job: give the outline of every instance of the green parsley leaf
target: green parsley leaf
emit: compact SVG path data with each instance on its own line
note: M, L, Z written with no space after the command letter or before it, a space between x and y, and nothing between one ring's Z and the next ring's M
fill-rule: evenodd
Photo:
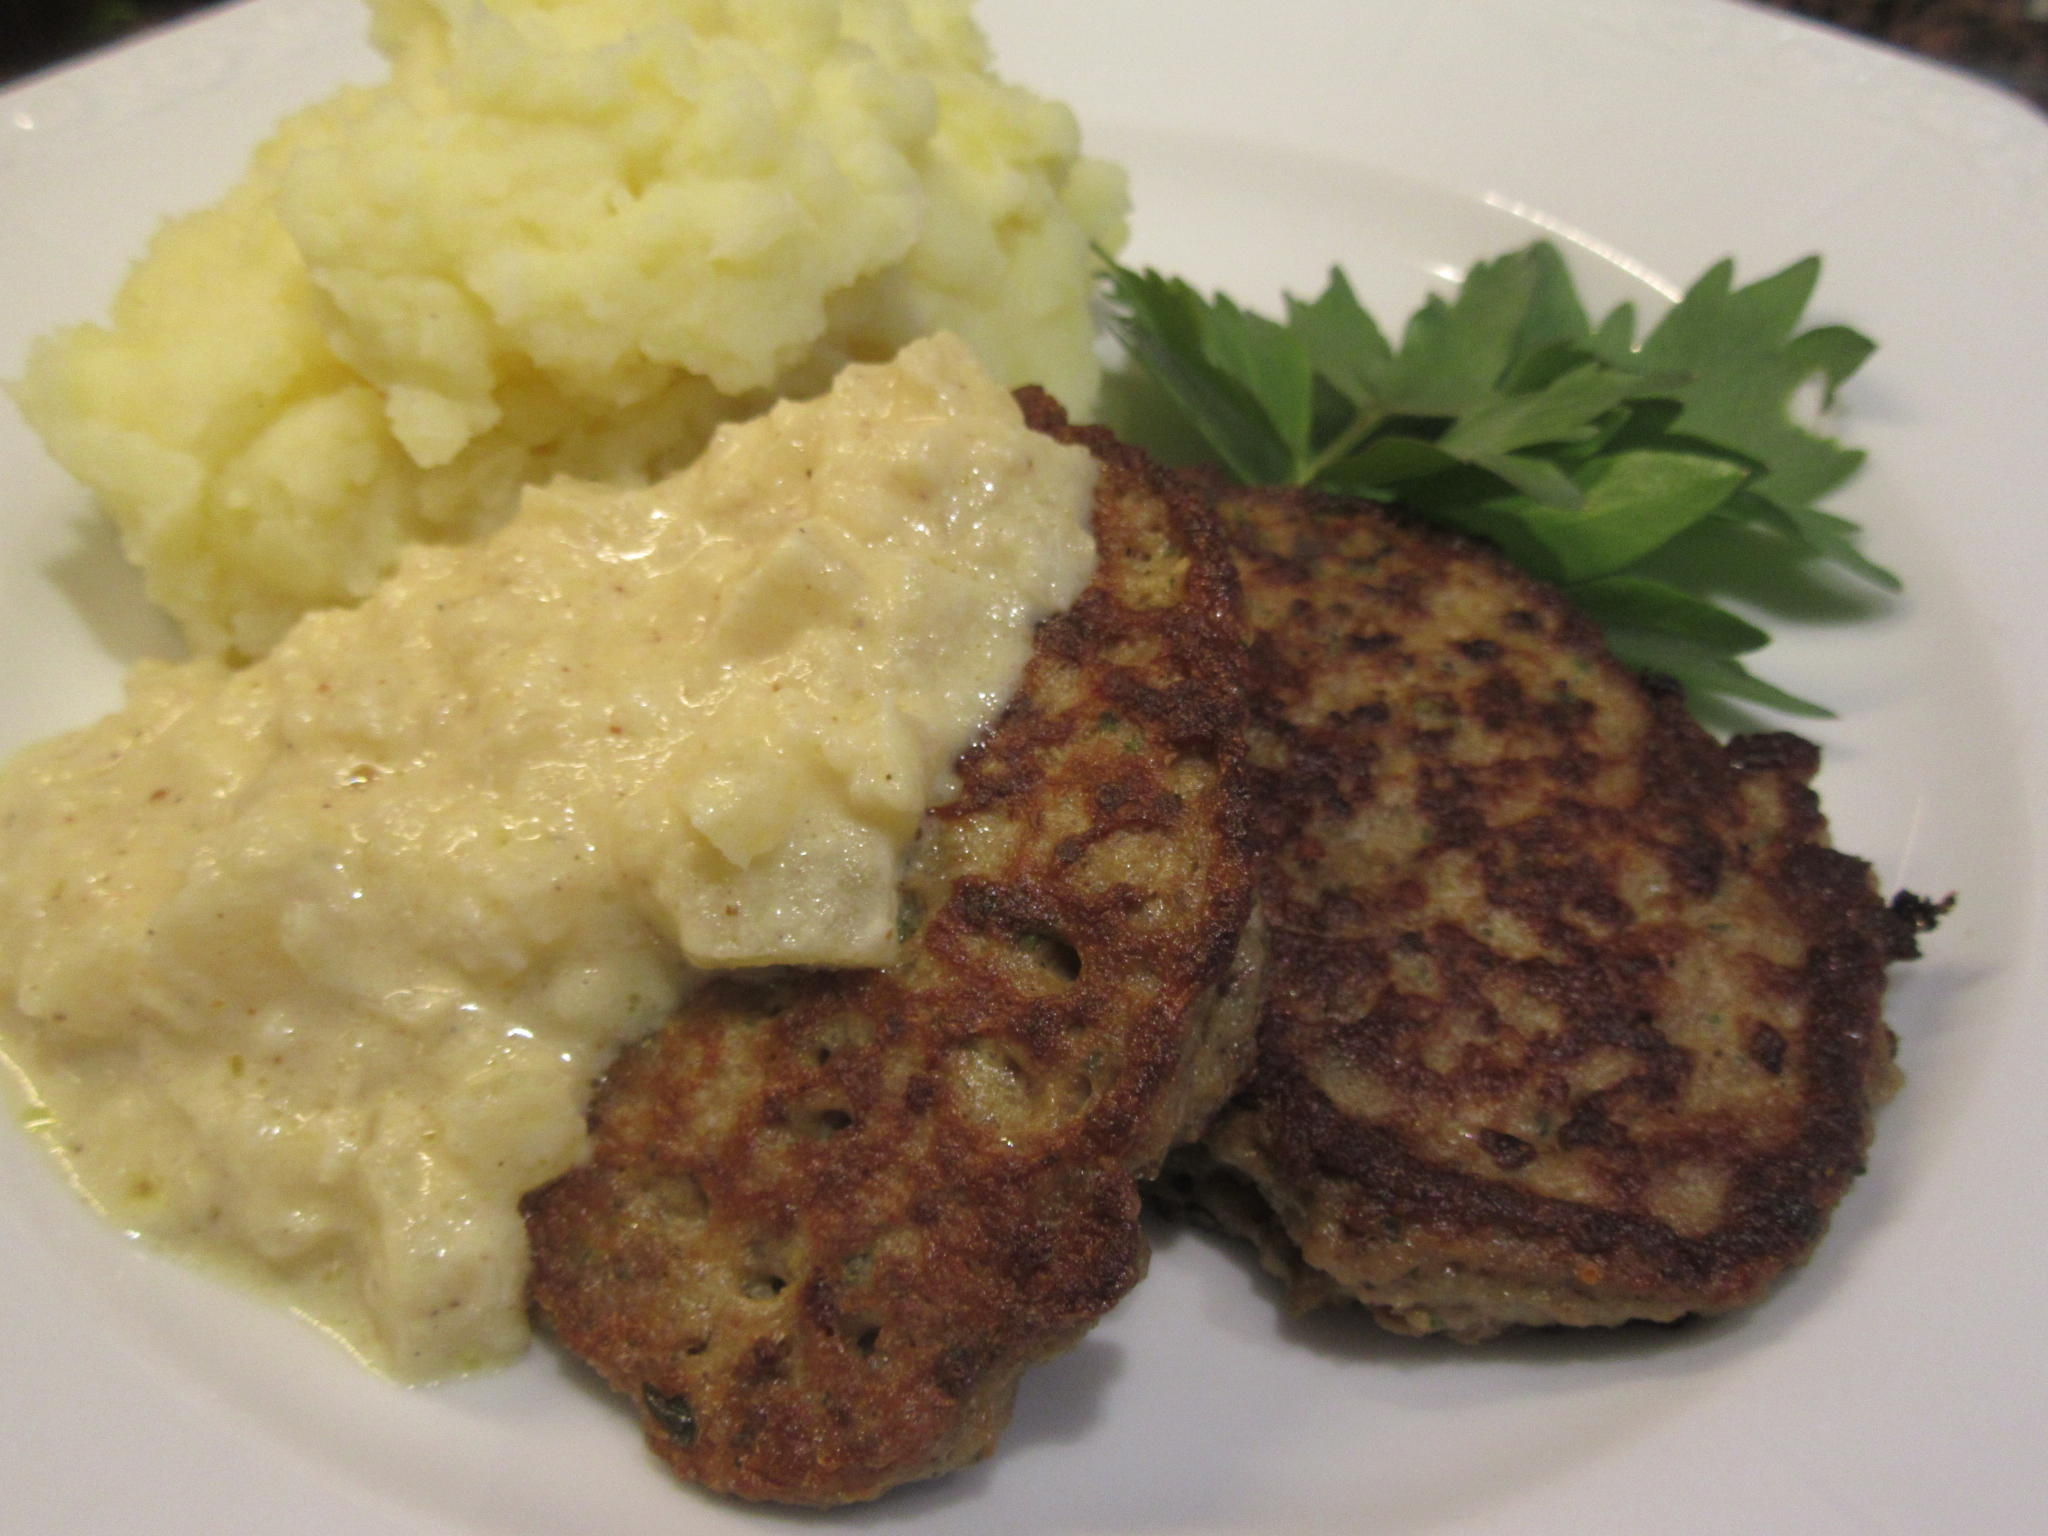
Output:
M1391 388L1394 353L1373 319L1358 302L1342 269L1333 268L1324 294L1308 304L1289 296L1286 301L1290 328L1300 337L1318 375L1358 406L1386 398Z
M1833 711L1790 693L1752 674L1742 664L1710 647L1691 644L1673 635L1630 630L1609 631L1607 638L1616 655L1627 665L1673 678L1695 696L1720 696L1764 705L1789 714L1811 718L1833 718Z
M1204 355L1228 376L1243 380L1261 406L1292 461L1307 453L1310 434L1314 375L1309 354L1301 340L1280 323L1238 307L1222 297L1200 315Z
M1615 575L1579 584L1574 590L1575 601L1586 613L1610 629L1631 629L1664 633L1731 657L1766 646L1770 637L1762 629L1666 582L1639 576Z
M1642 449L1596 460L1581 472L1578 504L1569 506L1518 495L1475 504L1449 500L1433 508L1425 497L1416 501L1417 509L1453 526L1493 540L1519 564L1548 580L1565 587L1622 572L1718 508L1742 482L1746 471L1721 458Z
M1211 361L1206 340L1208 318L1214 307L1185 283L1149 272L1139 275L1112 267L1115 299L1126 308L1118 332L1135 359L1194 423L1225 465L1248 484L1276 484L1290 475L1291 458L1266 409L1244 378Z
M1849 478L1864 457L1795 423L1788 412L1793 394L1811 379L1823 380L1827 399L1868 358L1875 344L1845 327L1826 327L1795 336L1794 330L1819 278L1820 260L1810 257L1748 287L1734 290L1732 262L1720 262L1695 284L1644 341L1634 360L1684 379L1668 393L1682 406L1673 430L1712 442L1754 461L1762 471L1748 488L1782 507L1810 506Z
M1513 561L1559 585L1605 627L1619 655L1675 676L1700 700L1720 695L1804 715L1826 712L1754 676L1735 658L1761 648L1769 636L1666 569L1653 578L1642 565L1682 535L1695 547L1767 529L1786 560L1826 562L1888 591L1899 582L1856 546L1857 525L1817 506L1855 471L1863 457L1794 418L1795 403L1814 386L1823 405L1872 353L1871 341L1843 325L1798 329L1821 271L1815 257L1742 287L1728 261L1714 266L1640 339L1632 305L1590 320L1559 251L1541 242L1474 265L1454 297L1430 297L1406 323L1397 348L1336 267L1319 296L1287 299L1279 321L1152 271L1131 271L1107 259L1110 323L1133 358L1213 455L1245 483L1301 485L1397 501L1423 517L1492 540ZM1118 422L1141 443L1152 443L1142 423Z

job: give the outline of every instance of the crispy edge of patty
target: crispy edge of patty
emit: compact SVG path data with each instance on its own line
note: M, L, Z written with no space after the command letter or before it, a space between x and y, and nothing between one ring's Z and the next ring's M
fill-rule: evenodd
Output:
M1414 528L1378 507L1268 491L1225 497L1253 629L1253 760L1270 856L1263 900L1274 931L1256 1074L1197 1150L1176 1156L1162 1200L1252 1239L1299 1309L1354 1297L1390 1330L1480 1339L1512 1327L1670 1319L1751 1304L1811 1252L1867 1151L1875 1106L1895 1088L1894 1039L1880 1018L1885 961L1911 953L1914 915L1884 907L1867 864L1831 849L1811 779L1819 753L1789 734L1741 737L1722 748L1691 719L1676 688L1630 675L1565 599L1472 542ZM1686 925L1722 895L1756 928L1727 941L1753 1014L1679 1032L1675 1023L1720 937ZM1657 1207L1688 1182L1708 1190L1683 1223ZM1447 923L1461 902L1457 878L1477 886L1478 919ZM1679 894L1669 901L1643 897L1645 868ZM1457 603L1486 613L1460 633ZM1413 831L1413 853L1382 857ZM1514 930L1489 942L1486 921Z
M959 793L927 818L905 887L903 958L884 971L795 973L711 982L669 1025L620 1056L590 1109L592 1160L526 1199L534 1306L561 1340L633 1401L653 1451L685 1478L739 1497L823 1506L863 1499L985 1456L1003 1429L1022 1370L1069 1347L1138 1280L1147 1261L1136 1182L1203 1124L1249 1069L1258 953L1243 737L1245 663L1237 582L1207 499L1102 431L1069 426L1049 396L1019 392L1031 426L1096 454L1098 570L1074 608L1042 625L1019 693L988 737L959 761Z

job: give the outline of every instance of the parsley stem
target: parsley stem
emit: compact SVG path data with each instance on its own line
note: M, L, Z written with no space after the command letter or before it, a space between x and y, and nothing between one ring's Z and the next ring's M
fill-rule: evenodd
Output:
M1293 481L1295 486L1305 486L1313 483L1358 448L1387 418L1383 409L1362 409L1349 425L1319 451L1305 460L1297 469Z

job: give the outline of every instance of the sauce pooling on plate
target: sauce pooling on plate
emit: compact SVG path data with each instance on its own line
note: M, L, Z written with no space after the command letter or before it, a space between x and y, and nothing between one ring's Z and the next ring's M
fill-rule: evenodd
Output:
M515 1200L579 1158L588 1085L621 1042L659 1023L705 968L765 964L878 965L894 953L898 871L926 804L944 796L952 762L1014 690L1037 621L1070 603L1092 571L1091 458L1026 430L1015 404L955 338L908 347L894 364L849 368L829 395L720 432L702 460L668 482L628 493L565 482L529 493L519 518L483 545L415 550L363 608L310 615L266 658L238 672L209 660L139 670L121 713L18 757L0 781L0 1037L52 1115L51 1137L81 1185L114 1221L260 1280L392 1374L423 1380L504 1360L524 1344L524 1249Z

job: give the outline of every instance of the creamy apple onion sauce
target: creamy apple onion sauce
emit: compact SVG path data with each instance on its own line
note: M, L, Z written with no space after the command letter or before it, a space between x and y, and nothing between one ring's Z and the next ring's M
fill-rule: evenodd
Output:
M1034 434L961 341L943 337L910 345L893 364L848 368L829 395L720 432L696 465L655 487L627 492L567 482L528 492L516 521L480 546L416 549L362 608L309 615L264 659L236 672L209 660L138 668L122 712L18 756L0 776L0 1035L76 1181L113 1222L259 1282L396 1377L425 1380L501 1362L524 1346L524 1245L516 1198L580 1157L587 1089L621 1043L661 1023L707 968L774 963L880 964L892 953L898 871L925 807L946 794L950 764L1014 691L1036 622L1074 600L1092 570L1090 455Z

